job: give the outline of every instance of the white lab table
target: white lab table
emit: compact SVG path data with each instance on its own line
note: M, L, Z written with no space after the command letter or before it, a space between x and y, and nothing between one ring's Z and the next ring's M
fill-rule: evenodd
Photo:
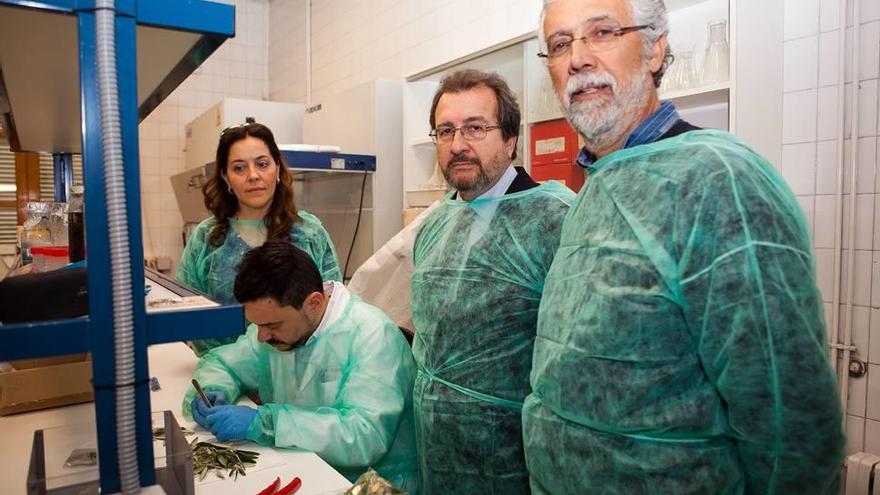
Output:
M0 479L3 487L0 491L6 495L26 494L26 480L34 431L70 425L94 425L94 403L87 403L15 415L0 418ZM275 459L276 465L258 470L248 470L248 474L235 481L229 480L217 481L202 485L196 484L196 494L224 495L229 494L255 494L268 485L277 477L281 478L282 486L296 476L300 477L303 483L296 495L339 494L352 484L314 453L288 449L272 449L268 453ZM162 389L151 393L151 407L153 411L171 410L181 425L194 429L198 434L211 435L184 417L180 410L181 401L194 372L198 358L182 343L173 343L149 347L149 374L158 378ZM248 450L261 450L254 443L246 442L239 447Z

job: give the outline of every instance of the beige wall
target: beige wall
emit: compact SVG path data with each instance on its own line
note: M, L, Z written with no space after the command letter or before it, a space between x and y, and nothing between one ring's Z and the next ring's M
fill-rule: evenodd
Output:
M312 101L318 101L330 94L380 77L401 78L445 63L535 30L542 0L373 0L323 0L311 2ZM304 103L306 82L305 65L299 62L305 57L304 40L301 34L305 29L305 0L270 0L271 28L269 49L271 98Z

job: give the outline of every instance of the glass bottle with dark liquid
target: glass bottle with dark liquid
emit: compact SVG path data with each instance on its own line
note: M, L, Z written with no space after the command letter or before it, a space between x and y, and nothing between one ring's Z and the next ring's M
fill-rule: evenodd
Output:
M72 263L85 259L84 220L83 191L83 186L75 184L71 186L68 208L68 230L69 260Z

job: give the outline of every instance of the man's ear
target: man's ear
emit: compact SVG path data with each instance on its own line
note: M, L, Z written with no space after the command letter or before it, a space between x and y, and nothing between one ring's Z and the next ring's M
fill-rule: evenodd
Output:
M518 139L518 136L514 136L507 140L504 145L505 150L508 158L512 160L514 155Z
M655 41L652 47L649 63L649 68L651 73L655 73L659 71L662 66L665 57L667 44L667 36L663 35Z
M310 311L315 311L321 307L324 299L324 293L315 291L308 295L304 301L303 307L308 309Z

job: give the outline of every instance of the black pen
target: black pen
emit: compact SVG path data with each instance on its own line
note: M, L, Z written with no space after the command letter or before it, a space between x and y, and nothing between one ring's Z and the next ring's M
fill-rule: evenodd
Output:
M213 407L211 403L200 385L196 379L192 379L192 384L200 397L203 401L209 408Z

